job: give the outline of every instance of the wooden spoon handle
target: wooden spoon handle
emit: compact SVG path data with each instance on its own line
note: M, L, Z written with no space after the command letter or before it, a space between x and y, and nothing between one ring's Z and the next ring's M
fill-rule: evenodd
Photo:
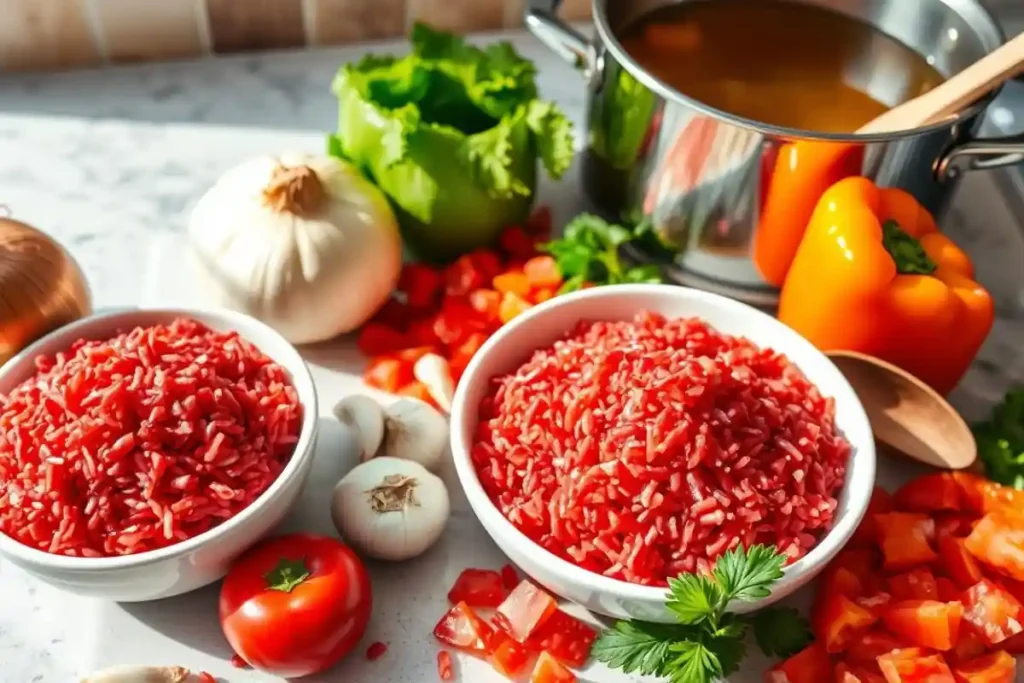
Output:
M928 92L893 108L864 125L856 132L861 133L883 133L909 129L937 122L958 113L1000 84L1019 75L1024 72L1024 32Z

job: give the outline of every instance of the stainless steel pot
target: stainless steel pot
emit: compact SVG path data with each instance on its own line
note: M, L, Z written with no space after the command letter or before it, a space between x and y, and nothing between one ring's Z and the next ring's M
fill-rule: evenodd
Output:
M854 148L861 173L884 185L905 188L935 214L941 213L959 174L967 170L995 168L1024 161L1024 135L989 139L974 138L982 113L996 93L949 122L895 134L861 136L821 134L766 125L720 111L680 94L644 70L622 48L616 35L640 17L661 6L687 0L593 0L596 39L588 39L556 16L559 0L530 0L524 16L528 27L540 40L579 69L589 88L587 143L582 162L584 188L595 209L609 218L651 225L670 256L670 273L678 282L719 291L758 305L771 306L777 299L777 288L762 276L753 258L758 244L776 238L761 228L775 159L802 141L818 141L826 148ZM975 0L803 0L865 21L925 56L945 76L949 77L1002 44L1004 37L995 19ZM895 104L905 99L899 74L886 57L887 42L879 41L851 74L854 83L880 101Z

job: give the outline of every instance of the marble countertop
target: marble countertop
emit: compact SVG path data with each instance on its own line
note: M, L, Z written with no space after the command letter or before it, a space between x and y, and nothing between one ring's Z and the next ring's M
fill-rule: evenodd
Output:
M0 76L0 201L15 217L41 227L60 239L81 263L93 287L97 306L138 305L149 287L147 269L153 245L181 233L188 208L223 171L249 156L291 149L321 151L324 133L333 127L337 104L328 87L338 65L360 55L365 48L354 47L39 76ZM975 173L964 180L946 228L966 246L980 265L980 279L997 294L1001 317L977 364L954 399L969 417L976 417L1013 382L1024 381L1024 267L1024 201L1008 206L998 192L1012 184L1007 176ZM9 565L0 564L0 682L5 683L62 683L73 680L78 652L89 624L79 600L29 580ZM537 43L520 35L516 45L539 65L542 94L559 102L580 125L584 91L576 74ZM1024 107L1016 105L993 112L1001 126L1024 130Z

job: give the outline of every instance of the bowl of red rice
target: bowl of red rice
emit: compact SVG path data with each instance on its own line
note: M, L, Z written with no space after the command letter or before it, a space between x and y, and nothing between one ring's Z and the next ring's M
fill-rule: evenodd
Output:
M311 469L317 430L317 399L310 371L297 351L280 334L253 318L232 312L185 309L129 309L97 314L50 333L0 367L0 557L42 580L71 592L120 601L142 601L174 596L219 580L237 556L274 529L297 500Z
M671 622L674 618L665 608L667 580L686 572L706 572L720 554L739 545L769 544L788 556L784 574L767 598L733 605L737 612L753 611L785 597L812 579L848 541L865 513L875 479L875 447L867 417L852 388L831 361L798 334L769 315L731 299L693 289L661 285L615 285L559 296L517 317L489 339L472 360L458 386L450 416L454 465L471 507L495 543L530 576L551 591L605 616Z

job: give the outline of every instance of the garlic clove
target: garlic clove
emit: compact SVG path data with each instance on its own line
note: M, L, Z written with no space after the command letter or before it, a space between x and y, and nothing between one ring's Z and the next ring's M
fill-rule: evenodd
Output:
M189 670L183 667L135 666L119 666L91 674L81 679L80 683L184 683L190 676Z
M445 413L450 414L455 391L454 383L452 378L450 365L447 360L437 354L429 353L422 357L415 363L413 371L414 377L420 382L425 385L431 397L441 408Z
M385 422L384 439L380 452L383 455L416 462L431 471L438 471L449 448L449 429L447 420L442 414L425 402L417 399L406 398L395 402L385 409Z
M355 431L360 445L360 461L364 462L376 456L381 446L385 432L385 412L383 407L375 400L370 397L362 395L352 395L338 402L333 409L333 413L337 420Z

